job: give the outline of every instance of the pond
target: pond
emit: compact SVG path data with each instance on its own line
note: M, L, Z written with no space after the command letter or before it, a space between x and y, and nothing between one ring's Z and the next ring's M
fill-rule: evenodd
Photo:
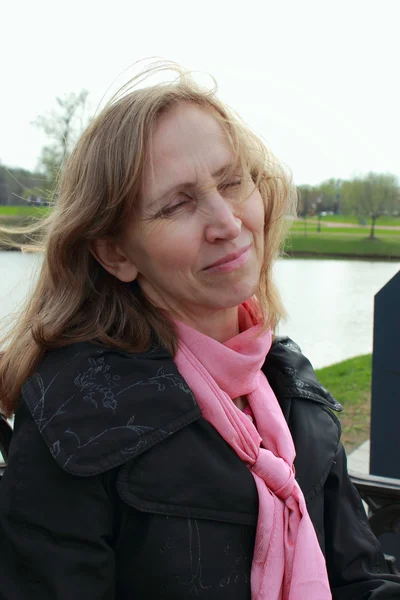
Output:
M373 313L374 296L400 269L400 263L352 260L312 259L282 259L276 264L275 271L276 280L289 316L286 322L279 324L279 334L288 335L297 342L316 368L328 365L356 355L369 353L372 349ZM11 252L0 252L0 318L10 315L22 302L29 288L34 282L37 269L40 263L40 256Z

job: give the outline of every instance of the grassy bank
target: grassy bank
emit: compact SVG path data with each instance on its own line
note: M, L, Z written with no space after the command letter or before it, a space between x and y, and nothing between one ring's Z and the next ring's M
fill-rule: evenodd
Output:
M33 219L41 218L48 215L50 208L48 207L33 207L26 205L20 206L0 206L0 224L10 225L14 225L16 226L28 223Z
M38 207L26 205L22 205L20 206L0 206L0 218L5 217L12 217L16 216L21 217L26 217L35 216L42 211L47 210L42 207L38 208Z
M305 233L310 234L316 233L335 234L341 233L348 234L356 234L364 237L368 237L370 233L370 228L361 226L347 227L336 227L321 226L321 232L317 231L318 224L314 222L312 223L308 222L306 229L304 225L304 222L298 221L291 226L291 232L298 233L304 235ZM378 237L389 235L394 236L400 236L400 228L393 230L375 228L375 235Z
M335 256L376 259L374 258L400 260L400 235L396 232L389 231L379 232L377 239L371 241L367 236L368 234L363 229L361 233L348 232L324 231L319 233L315 231L309 231L305 236L303 230L292 229L286 242L285 251L289 256Z
M33 207L26 205L20 206L0 206L0 227L3 226L9 228L17 228L26 227L40 220L48 215L50 208L48 207ZM14 234L11 236L7 233L0 231L0 249L7 250L13 249L13 244L21 245L28 244L32 241L27 235L21 234Z
M400 230L389 230L379 229L379 225L390 224L396 226L400 225L400 219L390 218L383 218L378 221L378 226L376 230L377 240L370 240L368 227L356 227L357 217L332 215L328 219L338 221L340 216L341 221L354 223L354 227L347 228L343 227L327 228L322 221L322 232L317 232L317 223L316 218L309 218L307 224L307 235L304 235L304 224L298 221L293 224L285 245L285 251L287 255L295 257L309 256L321 257L328 256L348 258L359 258L393 260L400 260ZM10 206L0 206L0 225L19 227L29 224L32 220L47 216L50 207ZM6 235L0 232L0 247L6 247ZM16 240L21 243L27 242L20 235Z
M337 415L342 425L342 440L348 453L351 452L364 441L369 438L370 432L371 373L372 369L372 355L368 354L350 359L316 371L319 380L343 406L343 412Z
M322 218L319 224L317 217L311 217L306 220L298 220L293 223L286 243L285 251L290 256L336 256L340 257L394 260L400 260L400 218L388 217L379 218L376 223L375 232L376 239L369 239L370 231L370 225L361 226L356 216L342 215L332 215ZM398 229L383 229L387 226L398 227ZM332 226L335 222L339 226ZM321 230L317 231L320 224Z
M327 215L321 218L322 226L324 221L328 222L347 223L356 225L360 225L360 219L355 215ZM396 226L400 226L400 217L383 216L378 218L377 223L378 226L382 225ZM308 217L308 221L316 223L318 219L318 215L313 217ZM367 227L370 226L370 220L367 220Z

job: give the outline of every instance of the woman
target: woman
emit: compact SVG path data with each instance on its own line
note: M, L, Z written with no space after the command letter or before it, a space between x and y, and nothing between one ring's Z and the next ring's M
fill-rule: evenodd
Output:
M179 68L176 81L131 91L113 100L84 133L62 175L57 204L49 219L40 280L10 338L1 363L2 410L9 416L16 411L14 435L0 493L1 598L82 599L202 598L315 600L400 597L400 580L385 573L385 562L348 477L338 421L330 409L341 408L316 380L310 365L292 341L271 339L284 310L272 281L272 267L282 241L286 214L292 209L291 183L260 142L211 92L200 88Z

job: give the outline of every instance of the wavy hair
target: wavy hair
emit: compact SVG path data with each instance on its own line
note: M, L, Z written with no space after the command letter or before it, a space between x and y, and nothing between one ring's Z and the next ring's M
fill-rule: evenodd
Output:
M33 373L47 350L87 340L129 351L145 351L155 339L174 355L177 348L176 332L167 315L153 306L138 288L133 294L132 285L121 282L105 270L89 251L93 240L121 235L124 222L134 214L134 207L140 191L146 156L153 129L160 115L178 102L188 102L212 110L223 126L238 161L247 166L262 197L265 208L265 259L256 296L265 325L274 329L284 313L280 297L272 279L273 263L278 256L286 231L286 215L293 213L296 196L290 178L276 159L233 111L217 98L215 84L209 88L200 86L189 72L172 62L154 63L121 89L85 130L63 170L57 188L55 206L43 224L43 234L40 244L31 245L31 250L43 250L43 259L38 280L13 326L0 342L4 350L0 363L0 408L8 417L15 412L22 385ZM167 81L141 87L146 78L169 70L174 76Z

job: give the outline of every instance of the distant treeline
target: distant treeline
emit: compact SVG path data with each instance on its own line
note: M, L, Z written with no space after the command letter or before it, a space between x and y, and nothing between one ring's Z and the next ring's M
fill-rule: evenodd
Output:
M398 179L395 175L370 172L366 175L347 180L330 179L317 186L302 185L298 187L299 205L298 212L301 217L306 218L313 215L338 214L356 214L361 224L370 224L370 239L375 239L375 226L378 219L383 216L396 217L400 215L400 188Z
M331 179L315 186L307 185L298 186L299 201L298 206L298 214L303 217L322 213L345 214L357 214L361 220L375 220L381 215L394 216L400 216L400 185L396 176L389 174L370 173L350 180ZM28 203L34 203L37 198L44 202L49 200L55 181L43 173L30 171L18 168L10 168L0 165L0 205L23 205Z
M49 182L46 176L41 173L31 172L27 170L18 168L10 168L0 165L0 205L7 205L11 206L26 205L28 200L34 200L37 198L48 200L51 194L52 182Z
M330 212L334 214L355 214L359 216L360 220L379 217L383 215L400 216L400 187L398 178L391 174L382 174L370 172L366 175L357 177L349 180L330 179L316 186L302 185L298 187L299 195L299 215L304 216Z

